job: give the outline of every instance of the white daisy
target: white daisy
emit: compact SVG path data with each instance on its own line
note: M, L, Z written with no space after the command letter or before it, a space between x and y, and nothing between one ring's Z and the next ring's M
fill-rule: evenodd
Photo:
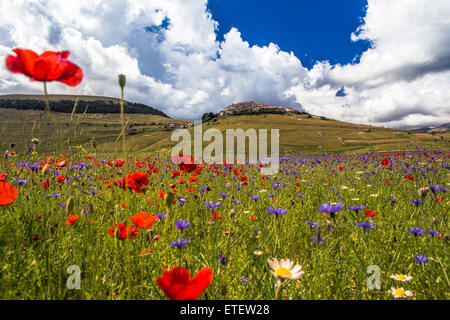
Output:
M394 296L395 299L400 298L406 298L414 296L412 295L414 294L410 291L405 291L404 288L395 288L393 286L389 292L390 293Z
M407 275L399 274L393 274L395 275L391 275L390 278L395 280L398 281L402 281L404 282L412 280L412 277Z
M260 256L264 253L262 251L258 250L257 250L253 252L256 256Z
M300 279L304 273L301 266L297 264L288 259L281 259L280 261L276 259L268 259L268 263L272 269L271 272L277 279L279 277L294 280Z

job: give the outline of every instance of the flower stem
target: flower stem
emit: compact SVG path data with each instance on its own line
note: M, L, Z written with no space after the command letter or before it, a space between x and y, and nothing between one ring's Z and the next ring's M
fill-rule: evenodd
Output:
M47 150L49 146L48 137L48 122L49 118L50 110L49 100L47 90L46 81L43 81L44 91L45 103L46 107L45 114L45 129L46 139L45 141L46 145Z
M282 285L282 280L278 279L277 280L277 288L275 296L275 300L277 300L279 297L280 291L281 293Z

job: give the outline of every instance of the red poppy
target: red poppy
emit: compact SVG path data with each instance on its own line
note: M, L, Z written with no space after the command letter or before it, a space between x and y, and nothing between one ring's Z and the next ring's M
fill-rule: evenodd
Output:
M158 216L154 216L142 211L135 216L131 216L130 219L135 226L141 229L149 228L156 220Z
M4 206L12 204L15 200L18 195L18 190L12 185L6 182L1 181L3 182L0 182L0 206Z
M57 179L57 181L60 183L64 182L66 179L65 177L61 175L62 176L58 176Z
M142 193L142 188L149 185L149 181L147 175L141 172L136 172L128 176L128 182L129 188L131 188L134 192L138 193Z
M67 224L70 226L74 223L79 219L79 216L75 215L70 215L70 217L69 215L66 222L64 223Z
M107 230L110 236L115 237L120 240L123 240L129 238L131 239L136 237L137 235L137 230L133 227L135 226L129 226L127 229L126 223L122 222L114 226L114 230L110 228ZM116 233L117 230L117 235Z
M213 271L207 267L202 268L191 280L189 271L185 268L180 266L172 267L169 272L164 272L162 276L156 279L158 285L163 291L166 296L171 300L196 300L205 289L212 283L213 277Z
M389 166L390 160L389 158L385 158L387 159L383 159L381 163L383 164L381 165L387 166L385 167Z
M405 178L409 180L414 181L414 176L409 175L408 174Z
M14 73L20 73L26 75L33 81L59 81L71 86L77 86L81 81L83 77L82 69L68 60L67 59L70 53L69 51L53 52L55 51L46 51L40 55L38 55L31 50L15 48L14 51L16 55L8 55L6 59L6 66L8 70Z
M371 211L366 209L365 211L365 215L369 217L375 217L376 215L376 211Z
M128 185L128 189L132 190L137 193L143 193L142 188L149 185L149 181L147 175L141 172L136 172L134 173L126 176L119 180L114 182L115 185L117 185L125 190L126 190L125 183L126 185L126 181Z
M122 167L124 165L125 161L123 160L117 160L115 163L115 167Z
M8 179L8 175L7 173L3 173L1 174L0 175L0 182L2 182L6 181L7 177Z
M192 156L181 154L173 156L172 158L172 162L176 164L180 167L180 169L187 173L190 173L197 169L197 165L194 163L194 159Z

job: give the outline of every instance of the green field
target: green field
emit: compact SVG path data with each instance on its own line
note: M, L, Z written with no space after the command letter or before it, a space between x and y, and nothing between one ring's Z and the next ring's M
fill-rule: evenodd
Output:
M268 114L262 115L231 116L219 118L217 122L208 122L203 125L203 132L211 128L216 128L223 132L227 129L280 129L280 152L302 151L308 153L335 152L361 152L399 150L412 149L416 145L445 149L449 146L450 133L434 134L390 129L370 126L353 124L331 120L322 120L318 117L309 118L305 115L293 115ZM48 128L51 144L48 150L62 149L69 153L69 145L83 145L87 150L102 152L116 152L119 145L117 141L121 131L119 114L74 114L52 113ZM172 130L163 128L167 123L188 123L188 121L171 119L159 116L151 115L130 114L125 116L127 121L126 138L128 142L129 151L152 151L169 152L176 143L171 141ZM32 137L45 137L45 115L44 111L30 110L0 109L0 128L1 146L4 150L12 142L17 144L20 152L26 150L27 144ZM97 145L97 150L93 150L91 142L95 138ZM44 145L42 151L46 150Z

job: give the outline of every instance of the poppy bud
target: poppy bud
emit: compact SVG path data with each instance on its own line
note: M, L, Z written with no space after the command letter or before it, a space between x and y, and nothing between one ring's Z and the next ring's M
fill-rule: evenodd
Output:
M119 228L116 229L114 234L115 238L120 240L121 237L121 233Z
M126 83L126 76L122 74L119 74L118 78L118 82L119 84L122 89L125 87Z
M47 164L43 167L42 171L42 175L45 175L49 173L50 169L50 165L48 164Z
M73 211L74 205L74 200L73 196L70 196L67 201L66 204L66 211L67 213L71 213Z
M171 192L167 192L165 196L165 202L166 206L170 209L173 203L173 201L175 198L175 194Z

